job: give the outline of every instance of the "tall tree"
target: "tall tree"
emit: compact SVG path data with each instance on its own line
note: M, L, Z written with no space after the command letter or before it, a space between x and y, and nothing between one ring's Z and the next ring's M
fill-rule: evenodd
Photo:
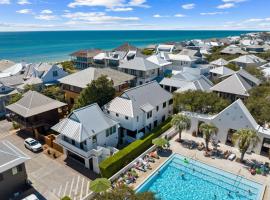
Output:
M134 200L154 200L156 199L154 193L151 192L135 193L135 191L131 188L125 185L121 185L113 189L114 190L109 190L105 192L98 194L97 194L92 198L95 200Z
M189 129L191 125L191 120L186 116L181 114L177 114L175 115L174 115L171 122L177 132L178 132L179 136L179 142L183 141L181 139L181 137L182 131L185 130Z
M218 128L215 125L206 123L203 123L199 126L199 130L203 133L205 141L206 150L208 151L209 149L209 143L212 136L218 132Z
M230 103L229 101L220 97L215 93L212 93L200 91L194 91L190 90L183 92L174 94L174 112L185 111L197 112L201 113L214 114L219 112L228 106Z
M235 133L234 133L232 138L234 145L237 145L241 154L240 161L243 162L244 160L244 156L247 151L250 147L254 148L260 140L258 136L254 130L248 129L242 129L240 130L239 130Z
M93 103L96 103L101 107L113 99L115 95L115 90L113 86L113 81L108 79L107 76L102 75L102 76L97 79L92 81L80 94L78 98L75 103L74 107L72 108L76 109L89 105Z

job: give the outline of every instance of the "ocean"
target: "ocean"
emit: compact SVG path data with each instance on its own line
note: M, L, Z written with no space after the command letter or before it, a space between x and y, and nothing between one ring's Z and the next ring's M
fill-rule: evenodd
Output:
M8 59L17 62L23 61L30 62L51 62L67 60L69 59L69 54L80 49L85 49L98 48L106 50L112 49L120 45L125 42L127 42L138 47L143 47L152 44L156 44L164 42L179 41L195 39L221 38L229 36L234 36L250 32L252 31L44 31L42 32L0 32L0 59Z

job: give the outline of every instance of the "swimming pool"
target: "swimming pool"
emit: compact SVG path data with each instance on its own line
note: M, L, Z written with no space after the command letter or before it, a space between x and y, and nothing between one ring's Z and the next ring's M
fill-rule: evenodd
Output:
M265 186L228 172L216 168L188 158L186 162L184 157L178 154L174 154L153 174L135 191L137 192L152 191L162 200L260 200Z

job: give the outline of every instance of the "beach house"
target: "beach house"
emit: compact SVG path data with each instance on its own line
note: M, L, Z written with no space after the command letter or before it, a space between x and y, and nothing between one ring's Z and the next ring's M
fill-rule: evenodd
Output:
M73 105L75 101L75 100L79 95L82 90L87 87L88 84L91 84L92 81L97 79L103 75L107 76L108 78L109 79L113 81L114 88L115 88L117 92L120 92L130 87L130 86L136 84L133 82L136 76L131 75L109 68L96 68L90 67L86 69L69 75L59 80L60 83L65 93L65 98L68 103L68 104Z
M58 83L58 80L68 75L68 73L63 70L62 66L54 64L43 63L39 63L34 65L32 75L31 77L37 78L41 79L41 80L44 85L47 84L51 84Z
M157 78L158 77L163 75L163 67L145 58L141 57L135 57L134 59L121 62L118 68L121 71L127 74L129 74L136 77L135 81L136 85L141 85L145 83L149 82Z
M249 95L249 90L256 86L258 86L261 82L261 81L252 75L245 71L245 70L242 69L232 74L229 73L229 76L224 76L219 78L225 78L224 80L218 83L211 88L209 89L217 93L221 96L228 99L233 102L234 101L239 98L243 100L247 98Z
M74 64L76 68L81 69L86 69L86 68L95 66L97 64L94 61L94 57L100 53L104 52L103 51L99 49L91 49L87 50L80 50L75 52L71 54L70 53L71 59L71 60Z
M103 113L99 106L96 104L91 104L91 105L75 110L66 118L60 121L59 123L52 127L52 129L59 134L56 139L56 142L64 148L64 154L68 157L75 159L81 163L87 168L95 172L95 173L99 173L99 163L119 150L115 148L118 144L119 137L118 132L118 122L114 120L109 116Z
M104 112L110 115L114 119L120 123L119 133L123 143L129 143L134 141L144 136L144 134L149 132L159 124L167 119L172 113L172 102L173 104L172 94L163 89L156 81L153 81L124 91L121 96L115 98L110 102L104 106Z
M44 134L54 125L59 122L59 120L64 113L66 104L50 98L42 94L35 91L30 90L24 94L22 98L16 102L5 107L10 114L10 118L15 122L20 125L20 128L35 132L35 129L39 133Z
M230 61L231 62L235 63L238 67L244 68L249 67L259 67L267 62L266 60L265 62L265 60L258 57L252 54L248 55L244 55Z
M21 151L11 143L9 141L3 140L4 141L0 141L0 195L1 199L15 199L26 189L27 179L27 172L25 166L25 162L30 159L30 158Z
M208 78L203 75L200 74L196 68L192 69L185 67L182 71L176 74L169 78L167 77L163 78L159 84L166 90L172 93L176 91L177 92L183 92L188 90L192 90L209 91L213 84Z
M260 141L257 146L253 149L249 149L249 151L253 151L258 154L269 155L270 143L270 129L264 128L257 124L257 123L248 110L244 104L241 99L238 99L218 114L214 115L200 114L202 113L185 112L181 113L187 116L191 119L191 128L187 132L191 134L196 135L199 137L203 137L203 135L199 129L200 124L205 123L211 123L215 125L218 129L217 138L221 143L229 145L233 145L232 141L232 137L234 133L238 130L243 129L249 129L253 130L259 135Z

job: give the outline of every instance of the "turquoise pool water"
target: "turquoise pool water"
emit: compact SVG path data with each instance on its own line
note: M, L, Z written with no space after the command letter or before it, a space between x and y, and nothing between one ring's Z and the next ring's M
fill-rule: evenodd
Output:
M207 165L191 159L187 159L188 163L183 160L185 158L175 153L166 163L149 178L137 189L137 192L152 191L162 200L257 200L261 199L262 192L264 187L260 184L246 179L244 178Z

